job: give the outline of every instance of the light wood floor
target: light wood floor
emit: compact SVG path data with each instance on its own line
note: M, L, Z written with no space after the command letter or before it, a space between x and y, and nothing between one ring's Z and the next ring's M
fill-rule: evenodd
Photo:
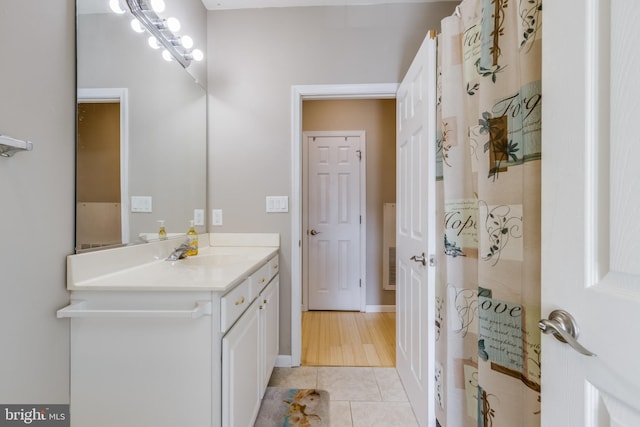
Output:
M302 313L302 345L301 364L308 366L354 366L395 367L395 312L375 313L347 312L331 311L327 312L319 311L308 311Z

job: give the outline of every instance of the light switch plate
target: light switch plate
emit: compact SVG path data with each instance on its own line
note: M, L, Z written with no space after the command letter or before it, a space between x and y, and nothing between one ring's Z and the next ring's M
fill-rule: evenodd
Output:
M266 196L266 212L271 213L283 213L288 212L288 196Z
M205 219L204 218L204 209L194 209L194 225L197 226L204 226Z
M212 225L217 226L222 226L223 224L223 214L222 209L212 209Z
M142 213L152 213L152 196L131 196L131 212Z

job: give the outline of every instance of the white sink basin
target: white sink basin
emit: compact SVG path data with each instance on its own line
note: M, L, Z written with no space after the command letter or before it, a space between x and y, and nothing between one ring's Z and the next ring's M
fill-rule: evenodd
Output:
M251 273L257 265L263 263L277 251L278 247L217 247L207 246L200 249L198 255L188 257L175 261L166 261L162 258L158 258L154 261L122 269L115 269L104 274L99 274L82 281L74 282L71 290L91 289L96 290L202 290L225 291L239 280Z

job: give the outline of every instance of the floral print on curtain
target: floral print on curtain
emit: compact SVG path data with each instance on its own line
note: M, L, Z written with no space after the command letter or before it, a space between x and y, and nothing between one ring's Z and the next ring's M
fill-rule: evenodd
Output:
M436 423L443 427L508 427L540 425L540 335L536 325L540 317L540 254L541 62L541 0L464 0L457 9L459 13L444 19L438 41L438 129L437 198L438 232L441 239L437 272L436 315Z

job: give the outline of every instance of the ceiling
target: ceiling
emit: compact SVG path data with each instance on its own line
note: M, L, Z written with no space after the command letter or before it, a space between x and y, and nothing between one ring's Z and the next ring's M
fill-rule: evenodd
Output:
M201 0L208 10L219 10L242 9L259 8L282 7L329 6L373 5L378 4L407 3L425 3L443 1L460 2L460 0Z

